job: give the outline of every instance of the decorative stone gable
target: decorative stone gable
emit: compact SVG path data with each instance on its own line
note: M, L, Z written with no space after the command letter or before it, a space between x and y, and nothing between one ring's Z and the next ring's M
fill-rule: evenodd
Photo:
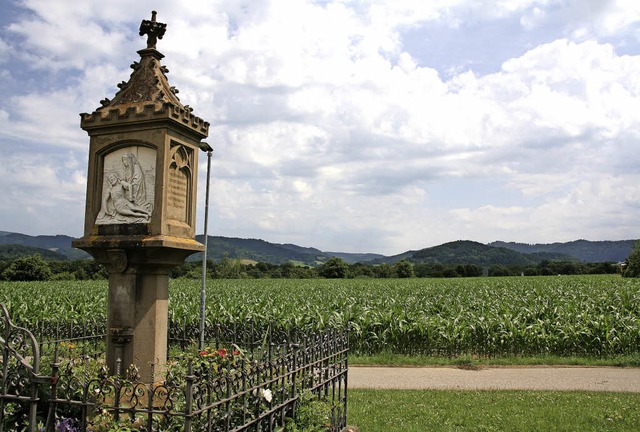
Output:
M167 67L162 65L161 60L165 56L155 49L155 38L161 39L166 28L166 24L155 22L156 15L153 11L151 21L143 20L140 29L140 35L146 34L154 28L158 29L148 39L147 48L139 51L140 61L129 65L133 70L128 81L122 81L118 86L119 90L112 100L107 98L99 102L103 105L91 114L81 113L81 127L86 130L95 127L102 127L111 124L121 124L128 121L137 122L146 119L153 120L165 118L170 118L193 130L204 137L208 135L209 123L192 114L193 109L187 105L183 105L176 95L179 91L174 87L170 85L167 76L169 72Z

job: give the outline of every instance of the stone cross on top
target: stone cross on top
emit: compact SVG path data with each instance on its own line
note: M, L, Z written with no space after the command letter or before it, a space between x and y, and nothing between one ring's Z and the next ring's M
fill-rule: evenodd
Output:
M165 32L167 24L165 23L156 22L156 18L157 12L152 10L152 16L151 20L142 20L139 31L139 36L147 35L147 49L156 49L157 39L162 39Z

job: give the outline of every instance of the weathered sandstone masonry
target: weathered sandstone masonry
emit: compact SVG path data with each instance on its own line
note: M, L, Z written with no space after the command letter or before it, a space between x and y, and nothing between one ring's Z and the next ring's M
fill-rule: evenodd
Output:
M147 35L147 48L139 51L140 60L130 65L133 70L128 81L118 84L119 90L112 100L104 98L96 112L81 114L81 127L90 136L84 236L72 245L88 252L109 270L107 361L111 373L116 373L118 364L124 369L133 363L138 367L142 376L149 376L152 364L159 371L167 359L168 302L168 284L170 271L192 253L202 251L204 247L195 240L195 225L198 155L202 139L207 138L209 123L193 115L191 107L182 104L176 95L179 91L169 85L167 77L168 69L160 64L164 56L156 50L156 42L163 37L167 25L156 21L154 11L151 20L142 20L139 35Z

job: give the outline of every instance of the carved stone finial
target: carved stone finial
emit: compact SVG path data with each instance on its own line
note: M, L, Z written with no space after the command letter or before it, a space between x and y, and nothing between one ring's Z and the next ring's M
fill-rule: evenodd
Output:
M156 44L158 39L162 39L165 32L167 24L158 22L156 20L157 11L152 11L152 16L151 20L142 20L139 31L139 36L147 35L147 49L156 49Z

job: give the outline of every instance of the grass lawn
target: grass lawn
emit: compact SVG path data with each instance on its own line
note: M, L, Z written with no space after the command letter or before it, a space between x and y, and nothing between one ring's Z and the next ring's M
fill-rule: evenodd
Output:
M390 390L349 390L348 403L348 424L359 427L362 432L490 431L546 432L551 431L598 431L640 431L640 394L620 393L526 391L422 391Z

